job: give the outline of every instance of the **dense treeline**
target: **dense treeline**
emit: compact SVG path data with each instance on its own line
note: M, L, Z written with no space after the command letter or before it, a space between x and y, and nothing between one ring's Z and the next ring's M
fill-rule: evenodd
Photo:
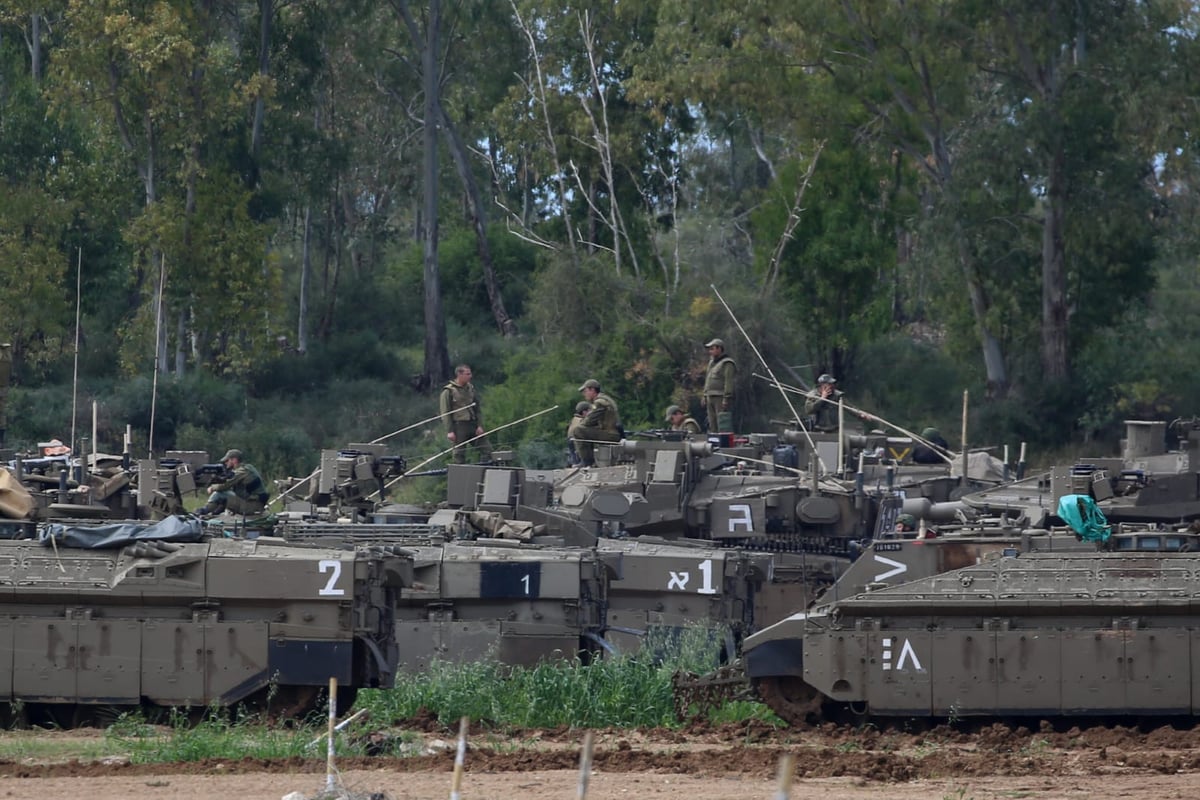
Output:
M1115 434L1122 417L1191 414L1200 381L1197 165L1195 84L1200 18L1185 0L827 1L636 0L632 2L219 0L0 0L0 341L11 341L14 367L7 439L18 446L57 434L90 427L90 402L101 403L101 446L114 447L128 422L140 446L219 448L237 442L273 472L305 470L316 447L378 436L434 413L433 394L459 360L473 363L490 427L557 404L561 407L501 435L532 461L553 461L578 383L597 376L618 399L628 428L656 425L666 403L696 404L708 336L725 337L739 364L737 414L746 429L789 414L749 342L783 381L799 386L832 371L856 403L911 426L937 424L957 432L962 389L971 389L975 443L1028 439L1041 445ZM441 437L407 446L431 451Z

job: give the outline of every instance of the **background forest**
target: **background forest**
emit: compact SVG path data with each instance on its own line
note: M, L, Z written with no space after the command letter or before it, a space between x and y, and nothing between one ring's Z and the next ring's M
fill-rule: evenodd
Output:
M749 341L782 381L801 386L823 371L837 375L851 402L911 428L938 424L955 441L964 390L970 390L973 445L1027 440L1037 449L1114 441L1123 420L1195 414L1200 393L1200 205L1197 201L1200 27L1196 4L1182 0L828 0L623 0L616 2L432 0L0 0L0 340L13 343L8 443L20 447L54 436L90 435L92 401L100 405L100 449L116 450L131 423L137 450L243 448L268 475L308 471L319 448L375 438L436 413L436 391L459 361L472 363L490 428L557 405L556 409L496 435L531 464L557 464L578 384L595 376L618 401L628 429L656 427L668 402L697 406L709 336L723 336L739 364L739 427L762 430L789 413ZM404 451L431 453L445 440L429 425L397 443Z

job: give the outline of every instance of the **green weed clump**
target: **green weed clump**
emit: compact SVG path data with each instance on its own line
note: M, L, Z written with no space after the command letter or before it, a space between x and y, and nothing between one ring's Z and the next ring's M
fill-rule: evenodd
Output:
M272 759L306 755L312 756L314 752L308 746L323 730L319 724L302 724L292 727L269 726L260 718L253 716L237 718L225 709L209 709L201 721L195 724L182 712L173 712L166 730L150 725L138 714L124 715L106 729L105 739L118 745L127 753L132 763L194 762L209 759L232 759L253 758Z
M660 727L676 725L671 678L676 671L706 673L717 665L723 635L705 627L652 631L636 654L608 655L586 664L578 659L542 663L528 668L503 666L487 661L466 664L438 663L424 674L400 676L394 689L359 692L359 706L369 708L375 720L404 720L426 712L449 724L465 715L473 720L514 727ZM712 719L722 721L769 718L761 704L743 702L727 704L713 712Z

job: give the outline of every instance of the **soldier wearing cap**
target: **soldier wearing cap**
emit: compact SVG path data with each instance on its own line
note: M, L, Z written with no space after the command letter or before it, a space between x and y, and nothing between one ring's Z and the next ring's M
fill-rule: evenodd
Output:
M578 388L585 400L591 404L591 408L576 429L576 443L582 466L595 466L594 449L594 442L616 442L621 440L619 411L616 402L609 396L601 391L600 383L594 379L588 379Z
M710 357L707 367L701 402L707 413L708 429L710 433L732 431L732 416L735 373L736 366L733 359L725 353L725 342L719 338L713 338L705 344Z
M669 424L672 431L682 431L688 434L698 434L702 432L699 423L689 415L686 415L682 408L677 405L669 405L665 412L665 422Z
M231 475L225 482L211 485L207 503L195 511L200 515L212 515L221 513L228 508L235 513L246 515L261 513L270 497L261 475L253 465L243 462L242 450L229 449L220 460Z
M591 403L585 401L581 401L576 405L574 414L567 428L568 452L568 464L572 466L580 464L580 460L575 440L578 430L584 419L590 411L592 407Z
M818 377L816 389L809 393L805 405L805 412L812 420L812 429L821 432L834 432L838 430L838 405L843 393L836 389L836 379L828 373L823 373Z
M460 464L466 462L466 442L475 439L470 443L478 453L481 462L489 462L491 458L491 445L483 434L481 407L479 394L471 381L472 371L469 365L461 364L455 368L455 377L443 387L440 397L440 414L447 427L447 438L454 444L453 461Z

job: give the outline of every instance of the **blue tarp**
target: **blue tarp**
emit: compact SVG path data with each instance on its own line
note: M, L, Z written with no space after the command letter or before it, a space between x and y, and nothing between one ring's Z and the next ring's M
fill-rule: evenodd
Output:
M69 526L57 523L47 524L40 529L38 539L45 546L50 547L52 543L58 546L88 549L106 549L119 548L137 542L151 541L188 543L200 541L204 536L200 520L172 516L155 523L126 522L97 526Z
M1089 541L1107 541L1111 534L1111 529L1104 514L1097 506L1093 498L1087 495L1072 494L1060 497L1057 514L1083 539Z

